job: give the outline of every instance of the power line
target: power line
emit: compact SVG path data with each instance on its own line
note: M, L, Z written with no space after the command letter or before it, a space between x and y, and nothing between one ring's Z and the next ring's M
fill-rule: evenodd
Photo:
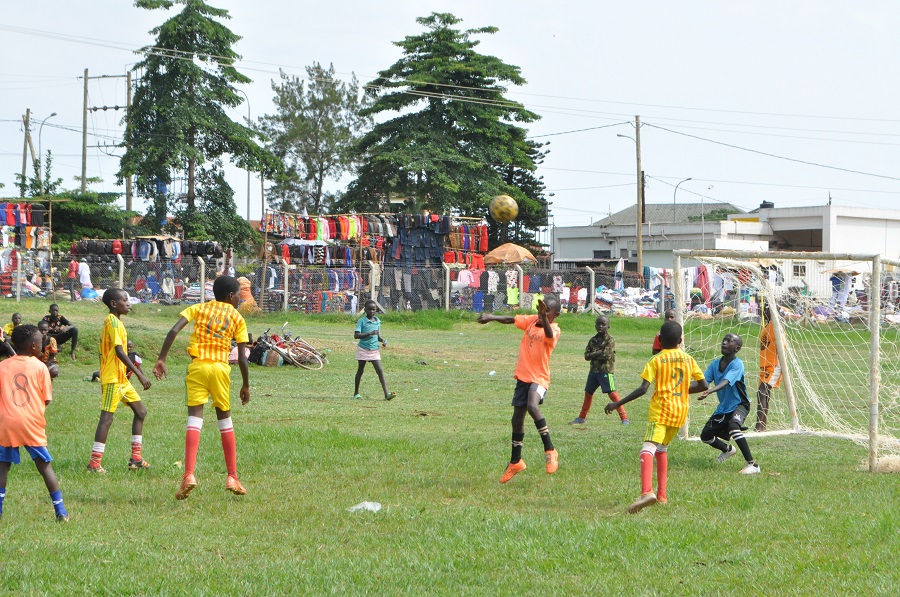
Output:
M723 146L773 158L822 168L873 177L891 180L900 181L900 178L891 176L828 165L779 155L753 149L747 148L686 133L672 130L667 128L645 122L644 125L675 134Z
M533 139L550 136L554 136L596 130L607 128L615 126L619 126L623 124L630 124L626 121L612 124L573 130L554 133L550 133L539 135L533 135L529 137Z

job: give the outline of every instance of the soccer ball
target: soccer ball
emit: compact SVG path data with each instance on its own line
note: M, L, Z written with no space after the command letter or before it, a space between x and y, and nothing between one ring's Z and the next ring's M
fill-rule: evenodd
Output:
M519 210L516 201L511 197L507 195L498 195L492 199L489 208L490 215L497 222L503 223L512 221L516 219Z

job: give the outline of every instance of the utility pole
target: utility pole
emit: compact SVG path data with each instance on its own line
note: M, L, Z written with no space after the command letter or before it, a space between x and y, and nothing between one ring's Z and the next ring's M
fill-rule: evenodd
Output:
M126 131L129 124L132 99L132 80L131 71L127 71L127 88L126 111ZM126 200L126 211L132 211L133 204L133 200L132 177L130 175L125 178Z
M83 123L82 146L81 188L81 193L86 193L87 165L87 136L88 114L88 69L84 69L84 83L83 106Z
M29 145L30 123L30 108L26 109L26 113L23 117L25 134L24 137L22 171L22 186L20 189L20 198L25 196L25 183L27 180L27 157Z
M635 117L635 131L637 174L637 257L637 271L638 275L643 275L643 234L644 212L644 195L643 174L641 160L640 127L640 118L638 114Z

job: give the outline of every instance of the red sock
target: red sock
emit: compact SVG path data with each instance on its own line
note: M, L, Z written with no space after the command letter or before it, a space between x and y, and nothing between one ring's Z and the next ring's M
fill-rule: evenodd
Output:
M95 442L92 449L89 465L92 468L101 468L101 463L102 457L105 450L105 443Z
M667 452L663 452L657 451L655 456L656 460L657 474L657 497L659 501L666 501L667 469Z
M186 434L184 471L186 475L193 474L195 469L201 434L202 424L202 418L188 416L188 425Z
M218 421L226 468L228 475L237 478L236 453L236 442L231 417Z
M624 420L628 418L626 411L624 407L620 406L620 407L616 409L620 417L620 420ZM609 393L610 400L614 402L619 400L620 398L617 392L614 390Z
M641 489L641 495L647 494L652 492L653 456L649 451L648 451L642 450L640 454Z
M583 404L581 411L578 418L584 419L586 418L591 408L593 399L593 395L585 392Z
M132 460L137 461L142 461L142 436L138 435L133 435L131 442L131 456Z

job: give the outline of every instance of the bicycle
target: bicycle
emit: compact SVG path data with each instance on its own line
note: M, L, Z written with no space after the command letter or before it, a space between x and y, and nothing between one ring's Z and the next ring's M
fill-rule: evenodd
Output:
M269 328L259 336L256 341L255 346L262 346L265 352L272 352L280 356L283 363L298 366L287 349L280 345L280 338L274 335L270 337L269 332L271 328ZM265 361L257 363L264 365Z
M298 337L292 337L285 329L288 324L286 321L282 328L281 345L289 354L294 364L300 367L312 370L321 370L325 364L328 364L328 360L325 354L314 347L302 338Z

